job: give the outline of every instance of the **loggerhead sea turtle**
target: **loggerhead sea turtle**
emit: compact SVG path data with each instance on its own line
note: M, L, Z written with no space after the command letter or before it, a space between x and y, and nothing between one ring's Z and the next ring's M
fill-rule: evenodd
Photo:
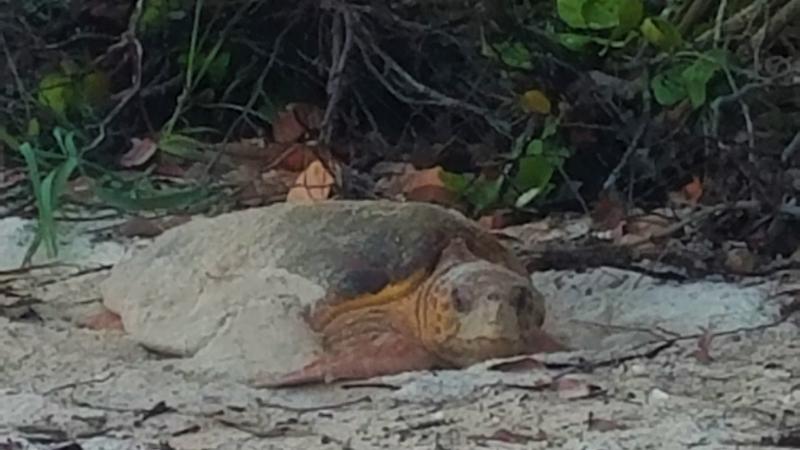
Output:
M540 328L546 312L542 296L535 290L523 265L492 235L458 213L431 204L378 201L333 201L313 204L281 204L224 214L213 218L199 218L164 233L147 246L116 265L102 287L105 312L119 319L125 331L144 347L166 354L210 361L215 368L244 377L261 386L283 386L378 376L413 370L463 367L488 359L559 348Z

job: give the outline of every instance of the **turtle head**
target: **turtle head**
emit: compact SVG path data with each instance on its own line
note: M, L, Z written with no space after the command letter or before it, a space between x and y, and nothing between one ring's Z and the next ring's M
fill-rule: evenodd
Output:
M426 287L422 292L421 304L417 313L421 338L427 349L452 366L462 367L488 359L534 352L537 348L536 339L542 335L540 327L544 319L544 302L540 293L533 288L528 277L505 267L479 258L470 251L462 239L454 239L442 252L439 262Z

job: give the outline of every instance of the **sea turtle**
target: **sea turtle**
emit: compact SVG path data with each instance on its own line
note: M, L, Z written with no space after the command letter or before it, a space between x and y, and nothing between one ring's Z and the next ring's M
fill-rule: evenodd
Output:
M532 285L524 267L494 236L460 214L433 204L378 201L333 201L310 204L279 204L194 220L165 232L150 244L118 263L102 286L106 313L119 318L125 331L145 347L161 353L204 360L216 368L245 377L260 386L283 386L367 378L413 370L463 367L488 359L552 349L559 345L540 330L546 312L543 298Z

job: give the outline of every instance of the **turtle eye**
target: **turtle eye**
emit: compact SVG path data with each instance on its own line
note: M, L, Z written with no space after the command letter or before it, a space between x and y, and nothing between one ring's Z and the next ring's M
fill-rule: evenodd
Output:
M452 292L452 296L451 301L454 309L459 312L464 312L468 310L469 306L468 302L464 294L458 289L454 289Z
M527 308L529 304L528 297L528 291L524 288L518 287L513 290L511 299L513 308L518 311L521 311Z

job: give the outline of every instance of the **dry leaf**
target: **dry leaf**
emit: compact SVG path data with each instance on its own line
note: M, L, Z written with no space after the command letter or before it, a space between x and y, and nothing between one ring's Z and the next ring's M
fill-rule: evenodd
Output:
M593 385L584 380L574 378L564 377L556 381L555 385L559 398L570 400L580 399L592 397L598 394L602 390L597 386Z
M325 200L330 196L335 180L333 176L319 160L313 162L298 176L294 185L289 191L286 198L287 202L297 202Z
M92 314L80 321L79 325L94 330L108 330L123 331L124 327L120 316L103 307L101 310L93 314Z
M307 131L320 131L324 117L323 111L316 105L305 103L292 103L287 105L287 109L292 111L300 124L304 126Z
M478 223L485 228L492 230L501 229L511 225L512 221L511 216L511 212L506 210L504 211L498 210L491 213L492 214L485 215L479 218Z
M693 176L693 180L682 188L682 192L688 202L692 205L696 205L703 194L703 185L698 176Z
M546 366L544 363L534 358L526 356L527 357L522 357L508 361L501 362L490 367L489 370L494 370L504 372L525 372L533 370L542 369Z
M272 126L273 136L274 141L280 143L291 143L299 141L307 131L306 127L299 121L292 110L286 110L278 113L277 117Z
M145 163L154 155L157 150L158 146L156 142L149 138L142 139L136 138L131 138L131 148L120 158L120 165L127 168L138 166Z
M549 114L552 107L551 102L543 92L539 90L529 90L523 94L520 101L523 109L527 112L533 112L541 114Z
M622 224L627 214L624 202L622 201L621 196L617 191L612 189L604 191L599 194L597 202L591 213L592 223L594 229L603 231L616 229Z
M300 143L296 143L289 147L284 154L280 156L281 159L275 168L278 168L295 171L302 171L313 161L318 158L312 148L307 145Z

